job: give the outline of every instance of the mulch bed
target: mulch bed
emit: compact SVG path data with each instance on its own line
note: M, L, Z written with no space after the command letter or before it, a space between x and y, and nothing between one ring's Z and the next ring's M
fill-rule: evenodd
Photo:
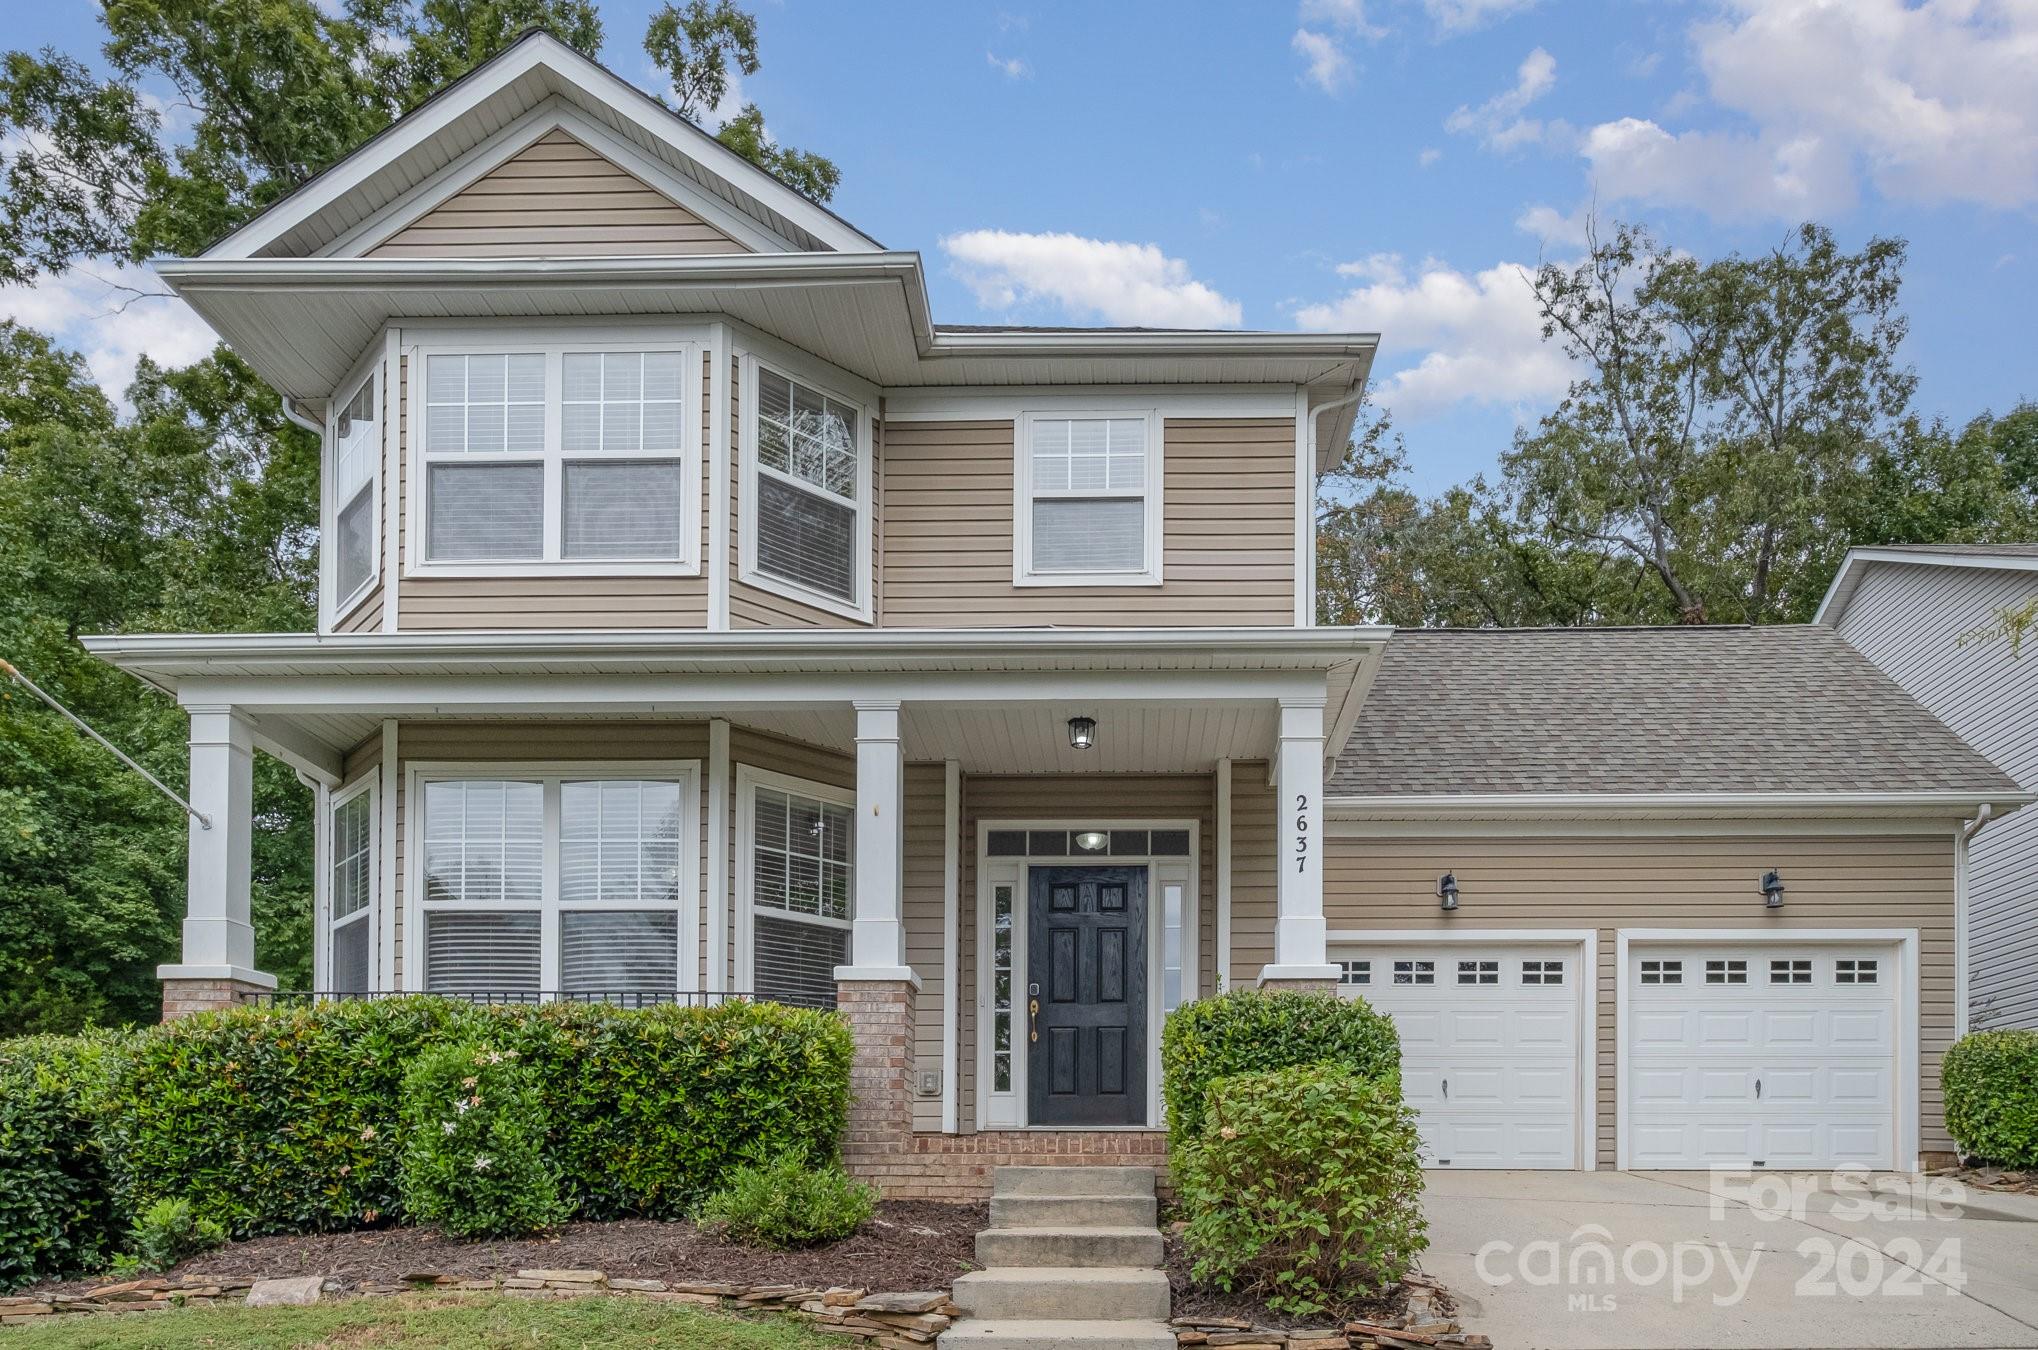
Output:
M1270 1309L1258 1296L1223 1292L1194 1285L1190 1277L1191 1262L1179 1232L1164 1225L1165 1268L1171 1285L1173 1316L1178 1321L1200 1317L1243 1319L1256 1328L1294 1329L1332 1327L1349 1320L1380 1322L1402 1315L1408 1306L1410 1289L1406 1284L1380 1300L1357 1300L1333 1313L1319 1313L1301 1316ZM1438 1313L1447 1314L1454 1308L1445 1292L1438 1288L1431 1293Z
M974 1237L987 1223L987 1206L914 1201L880 1202L876 1216L848 1239L803 1251L781 1252L723 1245L688 1223L644 1220L568 1224L553 1238L505 1241L463 1241L427 1227L261 1238L232 1243L174 1267L167 1275L182 1282L202 1277L322 1275L350 1290L364 1285L397 1283L420 1274L475 1278L530 1268L602 1270L612 1277L665 1280L672 1283L781 1284L854 1287L885 1291L946 1290L957 1276L974 1268ZM78 1281L44 1287L45 1292L82 1293L100 1281Z

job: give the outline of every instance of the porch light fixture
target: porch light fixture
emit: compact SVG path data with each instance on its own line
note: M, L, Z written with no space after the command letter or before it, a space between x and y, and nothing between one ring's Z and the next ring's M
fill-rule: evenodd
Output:
M1453 873L1447 872L1438 878L1437 893L1440 898L1442 910L1449 912L1457 909L1460 889L1459 884Z
M1763 874L1760 881L1760 888L1765 900L1765 907L1769 909L1780 909L1783 905L1783 897L1786 887L1781 878L1779 870L1771 869Z
M1077 850L1081 852L1104 852L1109 845L1109 835L1105 831L1079 831L1073 836Z
M1096 723L1094 719L1085 716L1069 718L1067 724L1070 748L1080 751L1091 749L1095 743Z

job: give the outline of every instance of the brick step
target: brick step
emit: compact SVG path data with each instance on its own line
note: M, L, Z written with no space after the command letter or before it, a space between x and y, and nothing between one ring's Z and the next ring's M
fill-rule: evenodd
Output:
M975 1246L978 1264L987 1268L1020 1267L1115 1267L1152 1268L1160 1266L1164 1255L1161 1235L1152 1227L1107 1227L1103 1228L994 1228L978 1233Z
M994 1229L1154 1228L1157 1222L1157 1201L1152 1195L1138 1196L1043 1195L993 1196L990 1205L990 1226Z
M1167 1277L1159 1270L1122 1268L1016 1267L971 1272L956 1279L950 1296L967 1318L995 1320L1010 1319L1166 1321L1171 1311L1171 1296Z
M1173 1329L1160 1321L999 1319L962 1322L939 1335L936 1350L962 1350L966 1347L980 1347L984 1350L1174 1350L1178 1340Z
M993 1170L993 1195L997 1197L1037 1196L1152 1196L1155 1192L1155 1173L1151 1167L1117 1166L1070 1166L1008 1165Z

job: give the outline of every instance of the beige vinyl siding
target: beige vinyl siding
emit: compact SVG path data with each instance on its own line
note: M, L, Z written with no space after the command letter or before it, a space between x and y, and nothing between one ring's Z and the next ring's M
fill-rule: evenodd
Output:
M737 909L743 902L739 880L740 870L750 865L738 846L739 805L733 793L737 766L744 766L851 791L855 788L855 757L744 727L731 727L731 796L727 822L729 871L726 890L728 910L724 917L725 944L723 958L732 981L723 987L748 991L737 949Z
M1197 821L1197 903L1199 907L1199 932L1215 929L1200 921L1215 908L1215 778L1211 775L1028 775L1028 776L964 775L962 821L958 1032L958 1128L963 1133L975 1133L978 992L976 913L979 901L977 851L981 822L999 820L1066 821L1072 826L1097 823L1108 827L1113 821L1182 819ZM1200 982L1200 972L1209 958L1199 957L1199 984L1194 991L1185 990L1185 999L1209 992ZM1160 1027L1148 1028L1150 1037L1160 1035Z
M915 1002L914 1129L936 1132L941 1128L941 1097L919 1094L919 1074L928 1071L945 1072L942 1030L945 936L943 929L946 870L946 766L938 762L907 764L905 778L904 854L902 872L902 907L907 963L922 980Z
M531 575L508 577L401 577L398 583L398 629L404 631L502 630L589 630L705 628L708 586L705 576L557 576L535 571ZM400 362L398 531L400 556L408 566L409 479L408 404L409 357ZM703 464L701 487L704 541L709 480ZM704 424L712 397L711 389L702 400Z
M595 721L559 719L547 721L404 721L398 725L396 928L398 987L403 987L404 938L402 925L408 891L408 767L412 762L469 763L659 760L700 761L703 795L706 789L707 724L659 720ZM706 796L695 803L702 830L696 842L700 904L706 904ZM381 757L379 737L374 754Z
M1009 421L901 423L888 427L880 478L884 508L884 544L880 564L884 623L899 626L968 626L1025 625L1154 626L1288 625L1294 622L1296 427L1293 419L1167 419L1164 434L1162 586L1022 587L1013 585L1015 425Z
M1233 763L1232 812L1230 988L1256 988L1262 967L1274 961L1273 941L1277 906L1277 823L1275 817L1276 794L1266 761Z
M346 752L342 758L341 773L341 787L350 787L381 767L383 743L379 730Z
M382 586L378 583L368 591L360 601L334 624L334 631L339 633L378 632L382 626L384 610Z
M464 258L617 255L668 256L749 252L745 246L564 131L554 130L367 251L370 257Z
M1951 1040L1953 1017L1953 847L1950 829L1946 834L1769 838L1478 838L1398 841L1331 836L1326 856L1325 908L1329 929L1594 929L1598 932L1596 1083L1599 1165L1615 1165L1618 928L1772 928L1782 937L1795 929L1916 928L1920 936L1921 1148L1928 1153L1952 1149L1944 1125L1937 1063ZM1767 869L1780 868L1789 889L1781 913L1765 913L1756 880ZM1446 917L1437 906L1436 878L1453 871L1463 889L1459 911ZM1272 909L1257 926L1271 945Z
M744 416L740 358L732 358L730 410L728 575L730 579L730 626L735 629L766 627L860 627L859 621L742 581L742 537L744 470L743 460Z

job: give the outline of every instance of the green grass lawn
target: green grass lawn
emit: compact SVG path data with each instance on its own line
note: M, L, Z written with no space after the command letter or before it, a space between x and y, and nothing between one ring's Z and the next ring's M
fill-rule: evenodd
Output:
M69 1350L73 1347L112 1350L185 1350L198 1347L232 1347L236 1350L312 1350L317 1347L382 1350L386 1347L441 1347L445 1350L630 1345L672 1346L703 1350L841 1350L842 1338L823 1336L786 1317L750 1320L693 1306L628 1298L594 1297L542 1301L490 1295L452 1302L427 1294L338 1300L303 1308L247 1309L231 1306L116 1315L66 1315L0 1331L0 1349Z

